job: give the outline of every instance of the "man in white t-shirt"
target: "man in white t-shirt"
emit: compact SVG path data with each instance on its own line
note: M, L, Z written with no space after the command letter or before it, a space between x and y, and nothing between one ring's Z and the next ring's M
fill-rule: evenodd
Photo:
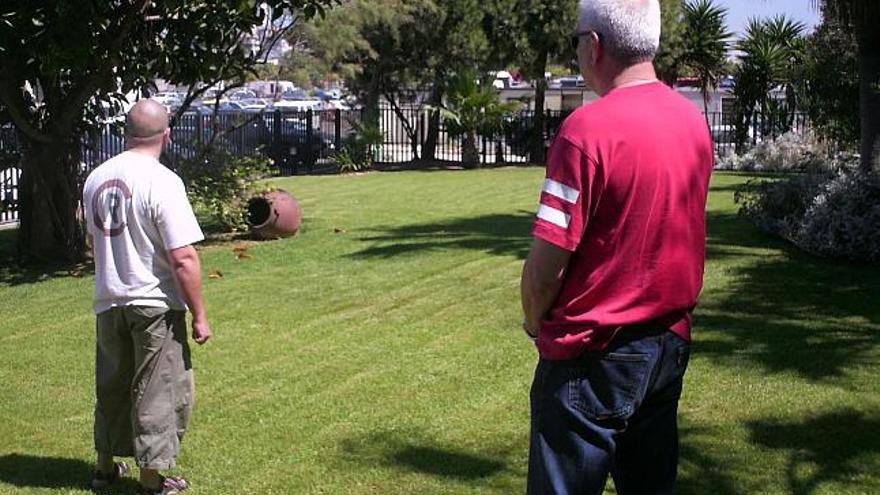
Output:
M133 456L140 469L140 483L146 493L168 495L187 489L188 483L181 477L163 477L159 472L174 467L194 401L194 384L186 327L186 308L192 312L192 335L197 344L204 344L212 335L202 297L200 260L193 244L205 239L187 199L181 179L157 160L170 138L167 110L152 100L141 100L130 110L126 120L126 151L102 164L87 177L83 195L89 235L95 258L96 285L95 294L96 329L96 399L94 433L98 461L92 484L94 489L102 489L131 471L125 462L114 462L114 456Z

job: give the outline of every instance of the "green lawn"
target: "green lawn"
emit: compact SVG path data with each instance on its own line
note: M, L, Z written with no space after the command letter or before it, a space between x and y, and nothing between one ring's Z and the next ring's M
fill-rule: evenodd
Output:
M180 470L194 483L194 494L523 494L527 460L528 392L536 354L519 329L518 280L543 173L538 167L488 171L383 173L358 176L293 178L274 181L300 197L307 218L300 236L250 246L250 258L237 260L230 245L211 245L202 251L205 272L221 271L221 279L206 279L206 295L217 340L194 350L198 389L195 419L184 446ZM694 350L681 407L682 454L680 492L686 494L880 494L880 269L815 259L761 233L736 216L732 188L745 177L716 174L709 206L710 239L705 291L696 321ZM0 278L0 494L85 493L92 461L93 315L89 312L93 278L4 267ZM12 232L0 232L0 245L11 243ZM114 493L131 493L131 484Z

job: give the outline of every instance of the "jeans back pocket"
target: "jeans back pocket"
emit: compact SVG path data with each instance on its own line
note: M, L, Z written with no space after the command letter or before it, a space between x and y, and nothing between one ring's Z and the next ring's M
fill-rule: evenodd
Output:
M651 354L613 353L583 359L571 368L571 378L569 382L569 399L571 406L593 421L602 421L624 419L632 415L643 394L649 374Z

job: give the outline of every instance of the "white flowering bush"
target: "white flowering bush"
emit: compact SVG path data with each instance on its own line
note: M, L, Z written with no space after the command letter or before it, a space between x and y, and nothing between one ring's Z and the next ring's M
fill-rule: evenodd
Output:
M800 228L796 233L796 243L804 249L819 255L877 262L880 261L880 173L865 173L856 169L842 171L823 184L818 193L811 201L800 223Z
M723 170L759 172L809 172L823 170L835 170L841 166L841 161L848 160L848 156L843 154L839 155L832 154L827 146L808 133L802 133L789 132L773 140L769 140L756 145L743 154L731 154L727 156L721 157L716 160L716 169Z
M848 259L858 261L880 262L880 173L859 171L857 156L837 162L835 169L794 175L776 180L750 181L736 193L736 200L740 205L740 212L760 228L789 240L807 252L822 256Z

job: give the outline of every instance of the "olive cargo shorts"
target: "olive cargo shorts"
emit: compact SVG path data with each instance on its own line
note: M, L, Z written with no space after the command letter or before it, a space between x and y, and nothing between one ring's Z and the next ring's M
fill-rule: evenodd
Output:
M96 337L96 398L94 432L95 447L98 453L117 456L134 457L140 468L163 470L172 468L179 452L180 443L189 421L194 399L194 382L187 336L185 312L163 308L130 306L114 308L97 315Z

